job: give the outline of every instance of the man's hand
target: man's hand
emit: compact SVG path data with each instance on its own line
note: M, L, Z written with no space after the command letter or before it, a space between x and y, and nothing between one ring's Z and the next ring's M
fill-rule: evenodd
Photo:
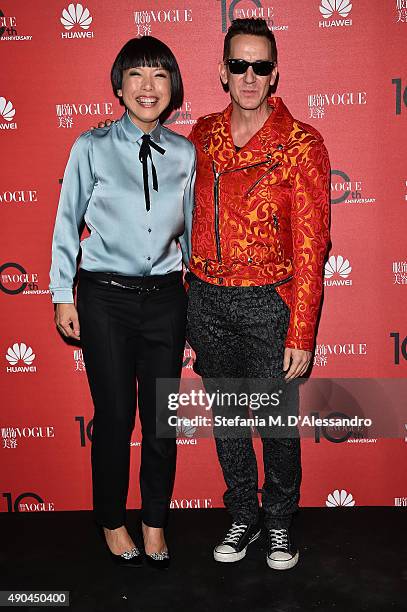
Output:
M74 304L60 303L56 305L55 314L55 324L63 336L79 340L80 336L80 330L77 310Z
M286 373L285 380L288 381L293 379L304 374L309 366L312 354L310 351L303 350L299 349L285 348L284 357L283 370L288 372Z
M99 128L109 127L109 126L114 122L106 118L106 120L99 122L97 126ZM91 130L95 129L95 126L91 126L90 129Z

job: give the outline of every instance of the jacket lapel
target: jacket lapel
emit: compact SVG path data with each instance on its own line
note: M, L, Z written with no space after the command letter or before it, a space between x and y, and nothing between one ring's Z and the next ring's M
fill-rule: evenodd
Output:
M218 172L222 172L234 158L235 154L235 149L231 134L230 125L230 117L232 109L231 103L223 112L219 114L212 125L211 129L207 135L207 141L205 145L205 150L214 163Z
M206 152L211 158L218 173L242 168L260 163L267 163L279 153L278 158L286 144L293 127L293 118L279 96L268 98L268 104L273 107L273 111L261 129L237 152L233 142L230 123L232 108L231 104L217 117L207 135L207 141L204 148Z

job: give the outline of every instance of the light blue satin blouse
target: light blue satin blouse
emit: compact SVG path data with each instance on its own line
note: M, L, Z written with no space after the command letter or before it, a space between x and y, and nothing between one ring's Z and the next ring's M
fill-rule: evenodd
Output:
M191 248L190 244L195 176L195 148L186 138L171 131L159 123L150 134L152 140L165 150L163 156L151 146L151 152L158 179L158 192L153 190L151 175L151 161L148 159L149 189L152 207L147 212L144 195L142 165L138 158L143 133L125 112L121 119L110 126L83 133L74 143L64 175L53 237L50 291L54 303L73 303L73 285L79 246L82 250L81 267L89 271L110 272L133 276L161 275L182 269L182 258L187 266ZM91 235L80 243L79 229L84 219Z

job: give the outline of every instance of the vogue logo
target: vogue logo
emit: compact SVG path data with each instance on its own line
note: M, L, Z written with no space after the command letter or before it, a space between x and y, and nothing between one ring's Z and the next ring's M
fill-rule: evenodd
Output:
M8 130L13 129L17 129L17 123L13 122L12 121L14 117L16 112L11 101L7 101L4 97L0 97L0 129Z
M331 255L325 265L324 272L325 278L324 282L325 286L333 286L352 285L352 280L348 279L348 277L352 270L348 259L346 259L341 255L335 256Z
M18 35L16 17L5 16L3 12L0 9L0 41L18 41L31 40L33 36L22 35Z
M352 417L342 412L335 411L328 414L321 419L319 412L311 412L310 416L314 419L314 439L315 443L321 443L321 436L331 443L360 442L362 439L367 440L367 438L363 438L367 426L359 424L359 420L357 416ZM338 419L343 423L338 425L331 425L328 421ZM326 420L327 424L322 423ZM374 442L378 441L375 438Z
M334 106L346 106L363 105L367 104L367 92L363 91L359 92L342 92L326 94L324 93L308 94L309 118L323 118L325 115L325 107Z
M192 9L160 9L158 10L150 10L134 11L134 19L138 36L151 35L152 33L152 25L158 23L162 24L167 23L175 24L182 22L192 22Z
M49 289L39 289L39 277L38 273L29 273L18 263L9 262L0 266L0 290L7 294L12 295L20 293L27 295L49 294L50 293Z
M17 427L2 427L1 431L3 442L3 448L17 448L17 438L46 438L55 437L54 431L54 427L50 426L45 427L37 426L33 426L31 427L25 427L21 428Z
M24 291L30 281L35 282L38 280L38 275L29 275L23 267L17 263L9 262L4 264L0 268L0 289L7 294L16 294Z
M54 511L55 507L53 502L45 502L38 494L31 492L24 492L17 496L14 501L11 492L6 492L1 495L7 500L7 512L29 512L50 511ZM28 499L35 500L36 501L22 501Z
M56 104L56 113L58 121L58 128L70 128L74 125L74 116L95 116L97 115L105 117L107 115L113 115L113 103L107 102L100 103L78 103L80 104L70 103Z
M348 175L339 170L331 170L331 203L334 204L346 201L349 196L353 198L360 197L361 193L362 185L360 181L352 182Z
M264 6L260 0L251 0L247 1L243 0L220 0L221 6L222 32L226 32L230 24L234 19L241 18L258 18L265 19L270 30L288 30L288 25L278 25L275 21L275 16L274 7L270 6Z
M354 181L344 172L340 170L331 170L331 203L336 204L344 202L350 204L357 203L361 203L365 204L369 203L373 203L377 200L374 198L366 198L362 197L362 182L359 180Z
M347 343L339 344L330 345L332 344L317 344L315 350L314 365L319 366L326 366L328 361L329 356L335 355L336 356L361 356L367 355L367 343Z
M212 498L201 498L203 499L195 498L189 499L183 498L185 499L172 499L170 503L170 509L204 509L212 507Z
M19 190L13 191L8 191L0 192L0 203L14 203L23 204L28 203L37 202L37 190Z
M318 345L320 349L320 353L324 354L333 355L331 354L340 355L367 355L367 343L345 343L343 344L326 344Z
M6 371L10 373L23 372L36 372L36 366L31 366L36 356L31 347L28 346L24 343L15 343L13 346L8 348L6 355L6 359L11 366L6 368ZM26 364L24 365L18 365L16 364Z
M321 0L319 10L324 19L323 21L319 21L319 27L335 27L352 26L352 20L347 18L350 13L352 8L352 4L350 0ZM343 19L338 18L330 20L329 18L335 15Z
M93 19L88 9L83 7L83 5L78 3L75 6L72 2L67 9L63 9L61 18L59 19L67 32L61 33L61 38L93 38L94 36L93 31L88 31ZM86 31L70 31L76 27Z

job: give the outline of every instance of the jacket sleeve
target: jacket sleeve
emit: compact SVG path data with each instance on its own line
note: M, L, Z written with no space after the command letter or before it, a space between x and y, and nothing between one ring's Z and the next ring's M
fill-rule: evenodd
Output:
M182 250L184 265L188 267L191 254L191 242L192 222L194 203L194 190L196 174L196 157L195 148L192 144L192 149L191 157L192 159L191 168L184 191L183 202L183 207L185 223L185 229L183 234L179 239L180 245Z
M50 288L53 303L73 303L73 282L76 272L76 264L80 243L79 229L85 214L94 186L95 179L93 166L92 143L91 132L86 132L79 137L73 145L64 175L56 218L52 244L52 261L50 273Z
M295 172L291 208L291 223L293 246L293 279L290 322L285 345L287 347L312 351L314 347L316 327L322 294L323 280L323 265L329 242L330 184L330 165L327 151L321 140L308 145L300 159Z

